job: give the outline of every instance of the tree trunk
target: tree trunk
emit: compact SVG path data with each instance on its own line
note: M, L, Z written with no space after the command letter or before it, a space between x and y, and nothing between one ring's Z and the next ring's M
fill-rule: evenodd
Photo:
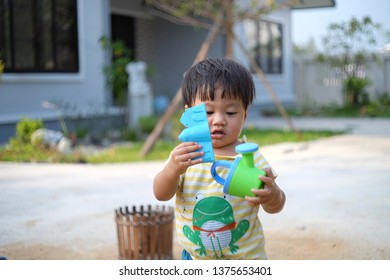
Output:
M224 26L226 34L226 44L225 53L226 57L233 58L233 46L234 38L233 27L234 23L233 16L233 10L232 12L233 6L233 0L225 0L227 1L223 1L224 15L224 22L225 22Z

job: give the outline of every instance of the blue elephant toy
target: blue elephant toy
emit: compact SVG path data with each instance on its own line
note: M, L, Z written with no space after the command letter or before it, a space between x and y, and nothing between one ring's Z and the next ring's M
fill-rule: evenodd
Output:
M186 127L181 133L178 138L182 142L195 142L201 145L202 147L199 151L205 152L202 158L204 162L214 162L214 153L212 145L212 141L209 128L206 110L205 103L200 103L202 104L186 109L180 118L180 122Z

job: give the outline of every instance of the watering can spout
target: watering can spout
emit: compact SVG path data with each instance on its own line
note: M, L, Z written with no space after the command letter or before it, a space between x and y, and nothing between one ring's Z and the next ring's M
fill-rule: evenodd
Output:
M241 154L242 156L242 164L249 168L253 168L255 167L254 162L253 153L257 151L259 148L259 146L257 144L253 143L246 143L236 146L236 152Z

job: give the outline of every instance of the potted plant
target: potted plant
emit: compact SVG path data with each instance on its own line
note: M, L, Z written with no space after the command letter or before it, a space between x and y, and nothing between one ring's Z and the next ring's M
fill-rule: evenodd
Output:
M122 41L112 41L105 36L99 38L99 42L103 49L107 50L111 50L112 54L112 63L104 65L103 70L106 77L106 83L108 87L112 90L113 94L113 101L115 105L122 106L127 106L128 73L126 71L126 66L132 61L131 56L131 50L125 46Z

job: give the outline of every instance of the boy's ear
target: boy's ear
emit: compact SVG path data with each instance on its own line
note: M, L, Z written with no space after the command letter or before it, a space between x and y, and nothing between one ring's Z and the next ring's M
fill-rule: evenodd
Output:
M189 107L187 104L183 107L186 109L190 108Z

